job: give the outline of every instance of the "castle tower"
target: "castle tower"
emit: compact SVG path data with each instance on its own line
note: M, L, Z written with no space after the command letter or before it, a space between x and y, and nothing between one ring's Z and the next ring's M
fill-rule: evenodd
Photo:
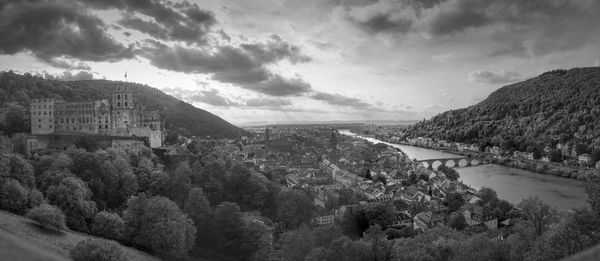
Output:
M114 86L111 95L111 116L112 127L116 135L118 135L122 132L126 132L129 125L133 124L135 120L135 116L133 112L134 107L133 96L130 85L125 84L121 84L123 85Z

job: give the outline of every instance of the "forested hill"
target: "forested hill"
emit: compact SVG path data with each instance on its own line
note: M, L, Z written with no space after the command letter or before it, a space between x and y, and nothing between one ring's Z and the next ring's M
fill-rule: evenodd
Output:
M537 77L525 81L500 88L491 94L488 98L476 105L462 109L448 111L436 116L429 120L414 125L410 130L409 135L413 137L421 136L442 139L456 142L475 143L482 145L496 145L506 149L525 151L539 151L548 145L553 146L560 142L567 143L572 146L577 146L581 152L590 152L594 148L600 148L600 67L592 68L578 68L567 70L557 70L544 73Z
M172 97L157 89L146 85L131 83L126 83L133 87L134 103L144 105L147 109L160 110L168 133L174 133L189 136L220 138L234 138L248 133L215 115ZM27 106L30 98L48 97L59 98L68 101L75 101L105 99L109 99L110 87L125 83L116 81L100 80L72 81L63 81L49 80L27 74L21 75L11 72L0 72L0 105L6 105L14 102Z

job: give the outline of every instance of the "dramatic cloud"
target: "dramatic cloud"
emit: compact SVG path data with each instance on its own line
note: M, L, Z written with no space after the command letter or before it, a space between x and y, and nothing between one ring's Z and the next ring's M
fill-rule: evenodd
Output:
M74 73L70 71L65 71L61 74L50 74L46 72L42 72L44 73L42 74L39 73L35 75L42 77L46 79L64 81L73 81L88 80L92 80L93 78L93 74L89 72L84 71L80 71L76 73Z
M313 99L323 101L329 104L333 105L337 105L353 107L360 108L365 108L370 106L371 105L359 99L355 98L348 97L338 94L332 94L321 92L317 92L310 97Z
M517 72L512 70L500 70L499 72L495 72L478 70L479 71L473 71L469 73L468 77L470 82L479 82L493 84L500 84L516 82L522 80L523 77Z
M447 41L453 37L462 38L464 34L477 35L495 43L491 55L540 56L550 53L579 47L597 34L597 26L592 33L589 26L600 23L600 1L542 0L433 0L425 1L399 0L378 0L370 4L355 6L348 4L340 5L350 21L366 31L373 33L391 33L401 37L410 34L424 36L428 40Z
M57 57L69 58L87 61L117 61L134 57L132 47L126 47L116 41L105 32L106 26L102 20L90 14L77 3L62 1L14 1L4 2L0 7L0 54L15 54L20 52L29 51L34 56L52 65L63 68L81 68L86 66L72 66L62 60L56 60Z
M167 1L135 0L85 0L92 8L103 9L114 9L125 10L129 12L118 22L121 26L139 31L150 35L158 39L167 40L183 41L192 44L204 43L206 34L210 31L211 26L217 23L213 13L199 8L198 4L192 4L186 1L174 3ZM153 21L145 21L133 15L139 13L150 17Z
M261 44L247 44L240 47L229 45L221 46L214 49L207 49L189 48L177 45L172 47L156 41L147 41L147 45L143 48L142 55L149 60L156 67L168 70L189 73L205 73L212 74L213 79L221 82L235 84L243 88L274 96L296 96L311 91L311 85L300 79L287 79L268 70L265 66L283 60L294 62L306 61L306 57L301 54L297 49L288 43L272 37L270 42Z
M262 97L258 97L256 98L251 98L246 100L246 106L251 107L273 107L290 106L292 105L291 101L281 98Z

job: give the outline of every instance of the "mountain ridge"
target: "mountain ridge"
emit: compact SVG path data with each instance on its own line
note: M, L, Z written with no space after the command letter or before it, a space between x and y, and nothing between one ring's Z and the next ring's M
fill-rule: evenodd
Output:
M493 92L484 100L477 104L465 108L447 111L412 126L408 131L410 137L422 136L457 142L474 143L484 146L498 146L508 150L530 151L542 150L547 146L553 148L560 142L574 147L582 145L581 152L586 153L600 147L600 67L589 67L550 71L533 78L517 83L505 86Z

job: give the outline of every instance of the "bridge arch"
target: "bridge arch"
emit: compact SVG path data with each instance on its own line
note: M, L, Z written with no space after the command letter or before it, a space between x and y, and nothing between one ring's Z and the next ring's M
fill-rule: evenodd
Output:
M458 165L456 164L455 160L451 159L447 159L449 160L446 160L444 165L449 168L453 168Z
M466 159L460 159L458 162L457 166L460 167L465 167L469 165L471 163Z
M439 167L440 166L445 163L439 160L434 160L436 161L431 162L431 168L435 170L437 170Z

